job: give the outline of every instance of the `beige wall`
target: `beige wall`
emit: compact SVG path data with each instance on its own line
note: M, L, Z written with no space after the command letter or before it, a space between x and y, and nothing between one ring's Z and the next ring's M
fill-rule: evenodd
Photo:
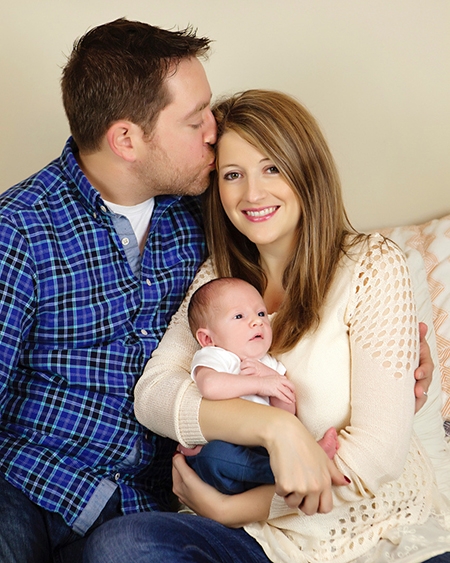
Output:
M1 121L0 152L1 190L31 174L59 154L68 133L60 98L59 85L60 70L75 38L92 26L123 16L170 28L193 24L203 34L215 39L212 56L206 65L214 95L255 87L279 89L294 95L308 107L319 120L334 152L343 181L345 199L350 218L357 228L364 229L423 221L450 211L450 0L225 0L88 0L2 0L0 24L0 95Z

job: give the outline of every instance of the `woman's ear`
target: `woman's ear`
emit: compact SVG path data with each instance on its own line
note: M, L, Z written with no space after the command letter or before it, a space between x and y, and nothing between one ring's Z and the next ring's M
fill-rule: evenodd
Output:
M202 347L210 346L214 346L214 342L210 334L209 330L204 328L201 328L197 330L196 334L196 338L199 343Z
M137 157L137 148L142 136L142 129L134 123L125 120L121 121L117 121L111 125L106 134L106 139L111 151L117 156L128 162L134 162Z

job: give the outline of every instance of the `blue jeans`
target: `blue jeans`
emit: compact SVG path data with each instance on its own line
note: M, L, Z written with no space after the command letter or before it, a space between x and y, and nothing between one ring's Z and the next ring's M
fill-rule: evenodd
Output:
M49 512L30 501L24 493L7 482L4 478L0 476L0 562L5 563L80 563L82 559L82 554L87 537L83 537L72 531L59 514ZM118 490L111 498L90 530L92 530L110 518L117 517L120 513L118 505L120 501Z
M161 513L154 512L137 514L111 520L95 530L87 541L82 563L122 563L126 562L137 563L270 563L259 544L241 528L237 529L228 528L212 520L191 514ZM444 554L430 560L426 563L450 563L450 554Z
M274 478L269 461L269 456L265 448L259 447L250 448L236 445L226 442L215 440L205 445L197 455L186 457L187 464L193 468L200 478L224 494L237 494L263 484L274 484Z
M228 528L212 520L191 514L153 513L136 514L111 520L93 532L87 542L82 563L188 563L270 563L259 544L242 529Z

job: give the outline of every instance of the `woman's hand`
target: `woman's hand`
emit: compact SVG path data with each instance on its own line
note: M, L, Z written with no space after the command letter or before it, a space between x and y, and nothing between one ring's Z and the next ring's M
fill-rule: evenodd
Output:
M415 396L416 398L415 409L416 414L420 410L427 400L427 395L432 379L434 365L432 360L429 346L425 338L428 328L426 324L421 322L419 323L420 347L419 365L415 370L414 375L416 380L415 387Z
M299 508L306 514L310 515L318 512L325 513L332 509L332 485L340 486L347 485L349 481L340 472L300 421L293 415L281 409L268 407L240 399L230 401L202 401L199 416L200 423L205 439L209 441L218 439L247 446L264 446L270 455L270 463L275 479L275 492L285 498L287 505L291 508Z
M269 453L272 470L276 478L275 490L278 495L284 497L286 504L291 508L298 508L308 515L330 512L333 506L331 489L332 485L345 486L350 482L336 467L333 461L328 458L324 451L317 443L311 435L296 418L290 417L290 424L283 423L283 428L276 430L266 447Z
M197 475L187 464L182 454L176 454L173 459L172 475L173 479L173 491L182 503L189 507L198 515L210 518L229 527L241 527L252 522L268 519L270 506L274 493L274 487L269 485L256 488L241 494L233 495L224 495L200 479Z

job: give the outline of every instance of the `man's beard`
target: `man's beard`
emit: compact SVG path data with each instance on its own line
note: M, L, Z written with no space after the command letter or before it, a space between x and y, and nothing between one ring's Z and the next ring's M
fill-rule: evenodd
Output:
M162 151L158 151L156 155L154 151L151 157L145 162L138 164L136 169L137 177L141 185L144 186L155 195L164 195L188 196L200 195L209 187L211 168L208 166L204 166L200 169L196 170L189 170L184 172L174 168L174 164L168 159L166 154ZM211 154L211 161L214 157L213 152Z

